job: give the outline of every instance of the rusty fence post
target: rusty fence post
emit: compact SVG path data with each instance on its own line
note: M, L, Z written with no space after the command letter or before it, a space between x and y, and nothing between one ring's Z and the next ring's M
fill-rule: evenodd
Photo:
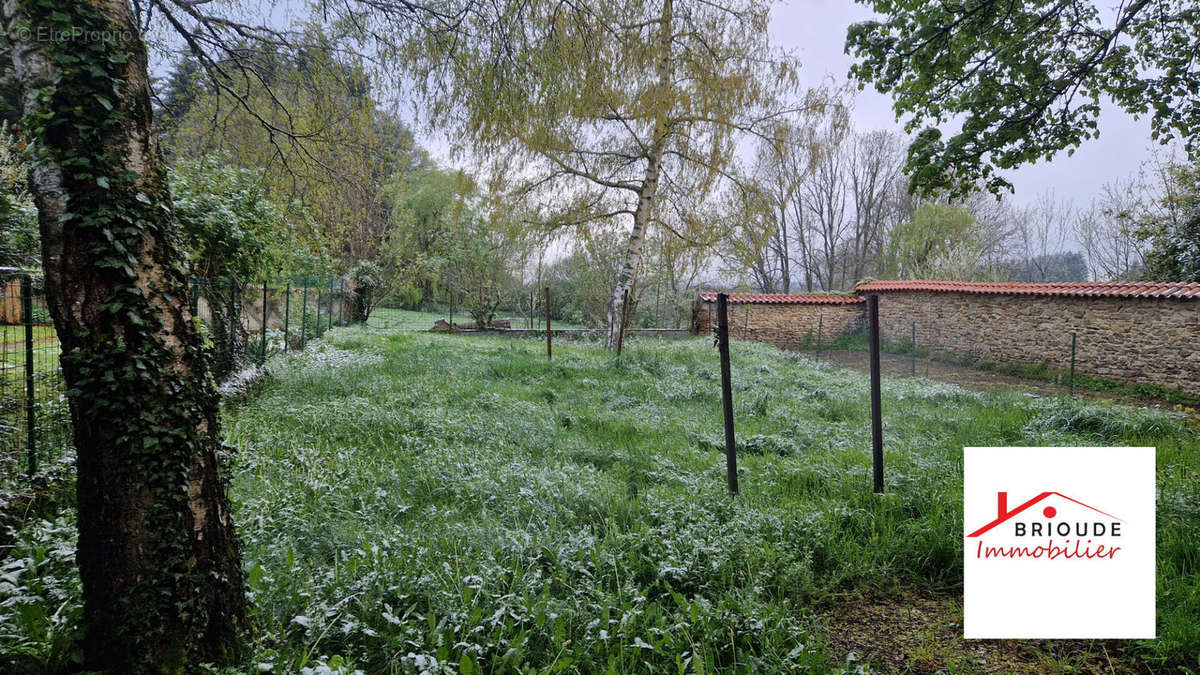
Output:
M720 360L723 413L728 490L733 496L739 493L736 454L736 446L731 381L731 371L729 347L728 295L720 292L717 297L718 325L718 333L717 337Z
M878 309L878 295L873 294L868 296L868 306L870 341L870 385L873 471L874 493L883 493L884 488L883 446L882 437L881 402L880 349L880 337Z

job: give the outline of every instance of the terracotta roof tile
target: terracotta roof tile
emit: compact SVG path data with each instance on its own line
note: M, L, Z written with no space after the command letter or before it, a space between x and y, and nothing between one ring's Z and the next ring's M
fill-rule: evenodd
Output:
M1049 296L1154 298L1200 299L1200 282L1076 282L1062 283L968 282L921 280L906 281L872 281L858 286L855 292L862 293L910 291L955 292L959 293Z
M729 293L729 302L736 304L855 304L863 302L861 298L851 295L846 295L827 293L793 294L771 294ZM700 298L706 302L716 302L718 292L700 292Z

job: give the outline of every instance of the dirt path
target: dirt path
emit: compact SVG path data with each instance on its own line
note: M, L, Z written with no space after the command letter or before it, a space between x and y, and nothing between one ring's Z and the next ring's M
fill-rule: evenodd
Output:
M916 375L977 390L1020 389L1039 396L1066 396L1069 392L1068 385L1042 380L1030 379L918 357L916 361ZM1107 400L1130 405L1174 409L1174 404L1165 401L1136 397L1116 392L1088 390L1076 387L1075 396L1083 400ZM831 362L862 372L869 372L869 353L864 351L836 350L820 352L820 360ZM881 357L881 374L886 377L909 377L912 373L912 356L883 353ZM812 357L816 352L806 351Z

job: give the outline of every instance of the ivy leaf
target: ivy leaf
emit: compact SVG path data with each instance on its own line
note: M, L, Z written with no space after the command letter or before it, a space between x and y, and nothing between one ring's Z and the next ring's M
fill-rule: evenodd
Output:
M95 98L106 110L111 111L113 108L113 104L106 97L97 95Z
M110 184L108 179L109 178L102 176L96 178L96 184L100 187L104 189L110 189Z

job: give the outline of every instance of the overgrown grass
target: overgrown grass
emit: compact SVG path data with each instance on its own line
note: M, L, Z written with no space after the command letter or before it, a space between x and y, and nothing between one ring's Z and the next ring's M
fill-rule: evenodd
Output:
M359 668L365 672L750 672L833 671L851 667L831 660L821 614L848 596L910 588L955 594L961 587L961 448L965 445L1149 444L1158 447L1158 640L1137 642L1131 656L1152 671L1196 664L1200 644L1200 440L1175 415L1114 406L1029 398L1014 392L980 393L918 379L888 380L884 392L888 495L871 494L866 378L758 344L736 343L733 356L742 495L725 495L717 354L708 339L674 342L630 341L620 362L590 343L557 344L550 363L538 341L339 329L314 351L275 359L265 388L226 417L226 433L235 450L233 487L256 629L250 666L285 673ZM71 654L78 602L64 518L26 523L0 579L0 640L4 657L53 669Z

